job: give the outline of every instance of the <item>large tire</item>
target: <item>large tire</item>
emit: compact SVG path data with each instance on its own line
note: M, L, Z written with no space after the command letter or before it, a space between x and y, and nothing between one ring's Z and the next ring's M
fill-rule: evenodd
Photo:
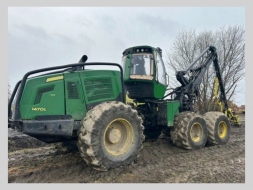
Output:
M138 116L137 111L132 109L129 105L126 105L120 102L113 101L111 102L105 102L100 104L96 106L88 112L82 122L82 126L78 132L78 141L77 145L79 149L81 156L85 161L88 165L92 166L96 170L104 171L124 165L130 164L137 156L142 147L142 143L144 139L143 130L142 119Z
M173 143L177 146L181 148L193 150L199 149L203 147L206 144L208 132L207 131L206 123L203 117L193 112L182 112L177 115L174 120L174 125L170 132Z
M208 112L204 114L205 121L206 120L208 132L208 141L207 139L208 144L213 145L219 145L226 144L228 141L230 137L231 126L229 120L226 116L226 115L220 112Z

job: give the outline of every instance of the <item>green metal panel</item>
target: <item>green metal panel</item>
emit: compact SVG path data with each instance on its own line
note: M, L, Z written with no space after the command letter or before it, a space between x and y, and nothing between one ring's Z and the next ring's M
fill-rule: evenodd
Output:
M71 115L74 120L82 120L84 117L87 111L86 108L86 103L85 101L83 88L81 83L79 73L77 72L72 72L70 73L64 73L65 90L66 98L65 96L66 104L66 115Z
M154 97L158 99L163 98L166 90L166 86L163 85L159 83L155 82L154 83Z
M171 102L167 102L167 125L168 127L172 127L174 125L174 121L175 115L179 113L179 109L178 109L180 104L179 101L169 101Z
M64 96L64 90L63 75L55 74L54 75L46 76L35 77L28 80L25 86L24 91L21 98L20 105L21 119L35 119L36 116L43 115L65 115Z

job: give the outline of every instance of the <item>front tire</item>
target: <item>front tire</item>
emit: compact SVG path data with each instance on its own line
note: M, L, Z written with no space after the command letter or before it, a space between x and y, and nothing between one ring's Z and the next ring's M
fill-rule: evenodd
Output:
M204 114L205 121L206 120L208 132L208 141L207 139L208 144L213 145L219 145L226 144L228 141L230 137L231 126L229 120L226 116L226 115L220 112L208 112Z
M88 112L82 122L83 126L79 129L78 134L78 143L77 143L81 156L85 161L88 165L92 166L96 170L104 171L124 165L130 164L137 156L142 147L142 143L144 139L143 131L142 120L138 115L136 110L134 110L128 105L118 102L113 101L111 102L105 102L98 105Z
M193 150L199 149L203 147L206 144L208 132L207 131L206 123L203 117L193 112L182 112L177 115L174 120L174 125L170 132L173 143L177 146L181 148Z

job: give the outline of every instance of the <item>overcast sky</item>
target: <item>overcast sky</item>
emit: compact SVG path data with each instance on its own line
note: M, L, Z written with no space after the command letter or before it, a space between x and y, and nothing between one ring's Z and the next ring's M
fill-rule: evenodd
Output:
M160 47L164 52L168 52L178 32L184 29L194 29L198 31L209 30L216 30L223 26L234 25L245 26L245 9L242 7L195 7L140 7L136 8L130 7L116 7L112 8L98 7L58 8L54 7L48 8L14 8L8 8L8 79L12 90L17 81L21 79L26 72L36 69L52 66L74 63L78 62L83 54L88 55L88 62L98 61L105 62L113 62L120 63L123 50L129 47L139 45L150 45L156 47ZM235 103L238 105L245 104L244 81L241 82L242 89L241 93L236 96ZM164 60L166 63L166 56Z

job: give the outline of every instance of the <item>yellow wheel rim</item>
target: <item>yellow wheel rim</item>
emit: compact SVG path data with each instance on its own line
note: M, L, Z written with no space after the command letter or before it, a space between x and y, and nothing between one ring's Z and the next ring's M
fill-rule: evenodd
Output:
M132 125L126 120L122 118L118 118L109 123L106 128L104 132L104 137L103 135L104 142L104 146L107 152L112 155L115 156L119 156L124 154L129 151L133 143L134 138L134 134Z
M197 123L195 123L191 126L190 133L191 139L195 142L199 142L202 138L203 133L203 129L201 125L202 124L195 122Z
M227 124L223 121L219 123L218 128L218 134L219 138L223 139L227 136L228 130Z

